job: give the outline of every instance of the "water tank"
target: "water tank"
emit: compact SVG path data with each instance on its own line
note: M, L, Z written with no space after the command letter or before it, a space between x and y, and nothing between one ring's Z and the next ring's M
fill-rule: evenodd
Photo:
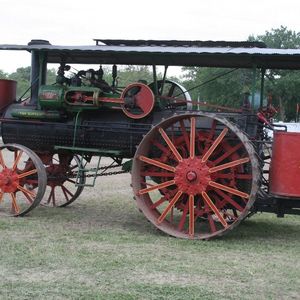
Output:
M300 184L299 180L300 176L300 132L291 132L275 131L272 149L272 157L270 169L270 176L269 180L270 184L270 192L274 197L278 196L289 197L295 197L300 198Z
M16 100L16 92L17 82L12 80L0 79L0 110L8 106L8 105Z

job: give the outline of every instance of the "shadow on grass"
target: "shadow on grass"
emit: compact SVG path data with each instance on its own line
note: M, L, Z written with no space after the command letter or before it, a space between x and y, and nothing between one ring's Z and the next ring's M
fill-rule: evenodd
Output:
M279 219L272 215L266 214L258 216L254 216L250 219L244 220L238 227L233 230L232 234L226 236L226 239L247 239L256 238L273 239L274 237L278 238L282 237L285 241L289 238L293 239L296 237L300 238L299 231L299 222L292 222L288 219ZM297 219L293 216L294 220Z
M69 228L94 230L105 229L110 230L120 230L130 232L135 235L139 235L155 237L163 237L167 235L159 230L146 219L143 214L139 212L134 203L128 203L128 205L112 203L99 203L96 204L92 203L77 203L65 208L52 208L40 207L35 210L34 217L43 223L61 224L65 226L67 222ZM299 233L299 228L300 220L295 216L288 216L283 219L276 218L275 215L265 213L256 215L249 219L245 220L230 232L224 236L215 240L232 241L248 241L260 239L266 241L282 239L286 241L293 241L300 238Z

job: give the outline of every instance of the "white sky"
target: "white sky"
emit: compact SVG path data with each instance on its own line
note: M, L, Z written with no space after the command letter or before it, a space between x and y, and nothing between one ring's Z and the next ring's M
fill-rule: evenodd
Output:
M93 38L127 39L224 40L246 40L250 34L264 34L266 30L279 27L283 25L298 32L300 31L300 0L287 0L283 1L273 0L187 0L183 1L175 0L153 0L149 1L127 0L89 0L85 1L73 0L0 0L0 44L26 44L32 39L45 39L56 45L94 45ZM23 52L0 51L0 68L6 72L13 72L18 67L24 67L30 65L30 55Z

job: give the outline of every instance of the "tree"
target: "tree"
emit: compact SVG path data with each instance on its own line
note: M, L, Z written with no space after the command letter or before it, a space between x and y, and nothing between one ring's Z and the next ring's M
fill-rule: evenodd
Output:
M185 72L183 84L190 92L192 99L204 101L214 104L224 105L234 107L238 107L241 105L245 92L248 92L251 86L252 76L251 70L246 70L242 69L236 70L232 69L212 68L203 68L193 67L191 68L184 68Z
M288 28L284 26L280 26L279 28L275 29L271 29L271 31L266 31L265 34L261 35L253 36L255 35L250 35L248 39L250 41L260 41L265 43L269 48L294 49L300 48L300 32L296 32L288 29Z
M251 70L246 70L240 69L226 74L226 70L215 68L194 68L184 68L185 74L183 78L183 84L189 89L198 86L198 88L191 90L192 98L210 102L211 103L236 107L240 105L245 92L249 92L252 88L253 75ZM274 106L280 106L280 119L288 121L295 119L297 103L300 103L300 71L267 70L265 84L265 93L271 93L273 96ZM264 42L268 48L300 48L300 33L288 29L282 25L280 28L267 31L263 35L249 36L248 41L257 41ZM259 83L259 72L257 72L256 82ZM219 77L222 72L227 75Z
M31 67L29 66L27 67L21 67L19 68L14 72L6 76L8 77L6 78L17 81L17 99L21 97L23 98L26 97L30 96L30 81ZM47 83L51 84L55 82L56 72L56 70L52 68L47 70ZM0 75L1 77L1 72Z
M14 72L10 74L9 75L8 77L9 79L17 81L17 98L29 96L29 92L30 91L26 92L28 89L30 85L30 74L31 68L29 67L23 67L19 68Z
M8 74L1 70L0 71L0 79L7 79Z
M153 80L153 76L148 66L135 66L129 65L124 68L120 69L118 72L118 84L121 88L129 84L134 82L138 82L140 80L147 82L147 84L151 83Z
M268 70L266 74L267 78L265 86L268 93L272 94L273 98L274 104L279 107L279 118L283 121L290 121L296 119L296 113L297 103L300 103L300 71L282 70ZM255 40L264 42L269 48L298 49L300 48L300 32L296 32L288 29L282 25L280 28L269 31L266 31L264 35L250 36L249 39L251 41Z

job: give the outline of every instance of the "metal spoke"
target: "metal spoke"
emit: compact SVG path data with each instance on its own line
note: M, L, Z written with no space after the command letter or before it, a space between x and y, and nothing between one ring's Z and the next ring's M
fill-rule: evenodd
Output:
M185 223L186 221L187 214L189 209L189 202L187 201L184 207L181 218L178 225L178 230L182 231Z
M148 188L142 189L137 193L140 195L145 194L151 191L158 190L156 189L161 189L175 184L175 180L169 180L171 181L167 181L157 185L154 185Z
M53 202L53 206L56 206L56 202L55 191L55 187L53 190L53 196L52 194Z
M166 201L168 200L163 196L164 197L162 197L157 201L150 206L151 209L154 209Z
M180 120L180 126L182 133L183 136L186 144L187 149L189 150L190 148L190 143L189 139L188 134L185 127L184 122L183 120Z
M76 184L76 181L69 178L68 178L65 180L74 184Z
M33 198L37 197L36 196L36 194L34 192L27 190L23 187L19 185L17 185L17 189L19 189L19 190Z
M166 133L162 128L159 128L159 132L172 152L177 160L177 161L181 162L183 160L182 157Z
M175 168L171 166L158 161L150 158L148 158L144 156L140 155L139 157L139 161L140 160L147 163L158 167L169 171L171 172L175 172Z
M196 129L195 131L196 122L195 117L192 117L191 119L190 136L190 158L192 158L192 160L195 156L195 143Z
M61 186L61 188L65 197L66 200L69 201L69 198L64 188L64 186Z
M157 147L159 149L164 153L168 155L169 153L169 152L168 148L159 143L159 142L155 140L151 142L153 143L153 145Z
M226 151L223 155L219 157L214 161L213 160L214 165L217 165L218 164L225 159L231 155L235 152L239 150L243 145L244 144L240 143L238 144L230 149L230 150L227 149L228 147L225 149Z
M210 227L212 233L216 232L217 228L216 230L216 226L215 223L211 214L208 214L208 219Z
M217 216L221 223L225 228L229 226L228 225L226 221L221 214L210 198L206 192L202 192L202 196L204 200L211 209L215 214Z
M50 204L52 195L54 193L54 189L52 186L51 189L49 196L47 200L47 204Z
M22 191L22 192L28 201L30 205L31 204L33 203L33 199L27 194L23 192L25 191Z
M190 237L194 237L194 195L189 195L189 235Z
M23 178L30 175L37 173L37 169L33 169L33 170L28 171L24 173L19 174L18 176L19 180L21 178Z
M216 120L214 119L212 123L211 128L209 132L209 134L207 138L208 140L212 140L214 136L217 124Z
M248 158L244 158L240 159L227 163L214 167L210 169L209 168L209 173L212 173L229 168L246 163L250 161L251 160L247 157Z
M23 153L23 152L21 149L18 154L15 158L14 165L13 163L12 171L15 171L16 168ZM16 151L17 151L16 149L15 153L16 155Z
M175 175L174 173L162 172L149 171L148 171L141 172L141 175L144 176L159 177L174 177Z
M246 180L251 180L252 178L252 174L235 174L235 176L237 179Z
M181 191L178 191L171 201L170 202L159 218L158 217L157 223L159 224L163 222L166 216L171 209L179 199L181 197L182 193Z
M243 198L249 198L249 194L242 192L233 188L228 187L221 184L217 183L213 181L210 181L208 184L211 186L221 190L223 190L235 195L239 196Z
M208 212L207 213L207 216L210 228L212 233L216 232L217 228L216 227L215 222L210 212L211 210L206 201L204 201L204 211Z
M65 186L61 185L62 190L68 194L68 195L72 197L75 195L69 191Z
M15 194L14 193L10 193L12 200L12 212L13 210L15 214L19 214L20 213L20 209L17 203Z
M245 209L242 207L236 202L232 199L226 194L221 190L220 189L216 189L215 192L220 196L227 202L233 206L238 210L241 212Z
M4 162L4 160L2 155L2 151L0 148L0 165L4 168L2 169L6 168L6 166Z
M216 148L221 142L227 133L228 132L228 128L225 127L217 138L213 143L211 146L205 154L202 159L202 162L206 162Z

